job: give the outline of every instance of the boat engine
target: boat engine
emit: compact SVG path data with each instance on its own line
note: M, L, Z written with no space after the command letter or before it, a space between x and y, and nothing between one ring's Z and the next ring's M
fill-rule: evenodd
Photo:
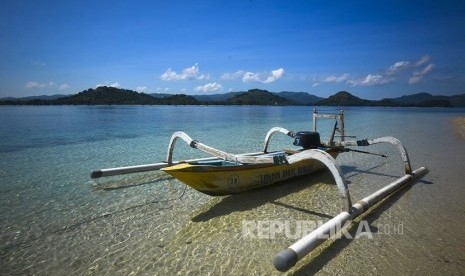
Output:
M300 131L295 134L295 139L292 145L304 147L303 148L304 150L311 149L315 149L321 146L320 136L318 132L306 131Z

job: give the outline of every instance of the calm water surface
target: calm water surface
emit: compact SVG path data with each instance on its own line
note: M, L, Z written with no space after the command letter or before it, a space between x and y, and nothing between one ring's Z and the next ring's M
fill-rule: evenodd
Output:
M278 274L271 265L274 254L296 241L283 234L273 238L245 239L242 234L244 221L290 221L324 222L340 212L340 201L333 180L327 172L260 191L228 197L210 197L199 193L160 172L155 172L91 181L88 173L94 169L159 162L164 159L171 134L181 129L195 139L223 150L235 153L260 151L266 133L271 127L281 126L291 130L310 130L312 123L312 107L139 106L34 106L12 107L0 107L0 271L2 275L34 274L41 275L207 275L265 275ZM454 130L451 119L465 115L465 109L381 108L346 108L346 132L360 139L388 135L398 137L408 150L414 168L427 165L431 172L421 181L375 208L371 214L364 217L373 233L372 238L364 236L354 240L338 239L324 244L298 264L289 274L303 275L319 273L357 275L402 274L459 275L465 273L465 231L463 225L465 217L465 142ZM352 197L356 201L402 175L402 165L396 152L388 146L375 146L370 150L389 154L387 158L348 153L341 155L338 160L348 180ZM174 159L185 159L205 156L178 142ZM272 149L292 148L292 139L277 135L272 139ZM332 122L319 123L323 139L327 139ZM355 232L360 222L349 230Z

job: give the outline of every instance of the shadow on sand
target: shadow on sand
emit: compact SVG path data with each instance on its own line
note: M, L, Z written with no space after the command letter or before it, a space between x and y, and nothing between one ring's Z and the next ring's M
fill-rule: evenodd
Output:
M220 201L212 206L207 210L199 214L192 218L193 222L207 221L213 218L230 214L239 211L244 211L253 209L266 203L270 203L314 215L324 218L333 218L330 215L309 210L276 201L280 198L291 194L296 193L317 183L325 183L329 185L334 185L336 190L335 182L330 171L326 169L308 176L302 177L289 181L240 194L232 195L223 197ZM346 180L349 185L352 183L347 179L358 174L369 174L381 176L386 176L398 178L398 176L385 174L372 171L384 165L385 163L371 167L365 170L361 170L356 167L342 165L341 168L345 174Z
M376 233L378 228L372 225L382 214L393 206L410 188L418 182L427 185L435 183L420 179L403 187L384 199L373 207L366 213L357 218L347 229L347 231L351 237L355 237L361 221L364 220L368 223L371 231ZM320 271L325 265L342 251L345 247L349 245L352 240L343 236L331 242L331 244L321 251L321 253L316 256L307 263L298 269L293 275L313 275Z
M299 178L289 181L273 185L244 193L226 196L207 210L199 214L192 218L193 222L207 221L216 217L228 215L234 212L250 210L260 206L266 203L272 203L287 208L289 208L325 218L333 218L330 215L316 212L276 201L285 196L296 193L317 183L325 183L329 185L334 185L335 191L336 188L334 180L329 170L322 170L311 175Z
M362 170L354 166L342 165L341 164L341 168L345 175L345 178L348 179L357 175L362 174L367 174L379 176L394 177L399 177L395 175L391 175L383 173L377 172L373 172L373 170L374 170L381 167L387 163L382 163L380 164L364 170Z

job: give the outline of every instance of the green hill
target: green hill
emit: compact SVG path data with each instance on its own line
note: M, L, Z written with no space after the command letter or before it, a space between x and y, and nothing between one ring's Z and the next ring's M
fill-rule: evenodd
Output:
M247 92L238 94L224 101L224 104L233 105L296 105L297 103L293 101L287 99L283 97L278 96L272 93L265 90L256 89L252 89Z
M195 95L193 96L181 94L174 95L170 94L149 94L141 93L131 90L104 86L93 89L89 89L70 96L61 95L47 96L37 96L21 98L4 98L0 99L0 105L203 105L306 105L329 106L402 106L407 107L411 106L424 107L465 107L465 94L450 96L435 96L428 93L421 93L403 96L396 98L386 98L379 101L366 100L355 96L346 91L341 91L325 99L303 92L283 92L275 93L259 89L252 89L246 92L232 92L223 94L203 95Z
M450 96L448 100L450 100L449 101L453 107L465 107L465 94L459 94L461 95Z
M277 93L272 93L274 94L287 99L294 102L304 105L312 105L317 102L323 99L324 98L316 96L305 92L293 92L284 91Z
M229 92L227 93L220 94L202 95L193 95L193 97L202 102L219 102L227 100L235 96L246 92Z
M146 94L137 92L130 90L111 87L102 86L95 89L89 89L68 97L60 98L49 102L53 104L78 105L110 105L115 104L128 105L151 104L158 104L158 99Z
M418 93L409 95L405 95L397 98L391 99L392 100L399 103L406 105L417 104L421 102L424 102L433 100L436 97L428 93L422 92L424 93Z
M331 96L326 99L321 100L315 103L315 105L324 106L357 106L378 105L373 101L372 101L361 99L353 95L346 91L341 91Z
M283 91L281 92L270 92L273 94L280 97L287 99L295 104L304 105L310 105L324 98L322 98L305 92L293 92ZM244 91L240 92L232 92L220 94L202 95L193 95L196 99L202 102L221 102L226 101L238 95L248 93ZM265 89L261 91L266 91Z
M413 94L409 95L405 95L397 98L391 98L381 100L383 101L390 101L395 103L399 106L409 106L432 107L465 107L465 94L450 96L443 96L439 95L439 96L432 95L424 92L422 93Z
M125 89L102 86L95 89L88 89L72 96L62 98L50 101L50 104L79 105L196 105L200 102L191 96L183 95L184 94L167 96L162 98L157 98L147 94Z
M177 94L179 95L174 95L166 97L159 99L158 103L156 104L163 105L199 105L202 103L192 96L187 95L183 94Z

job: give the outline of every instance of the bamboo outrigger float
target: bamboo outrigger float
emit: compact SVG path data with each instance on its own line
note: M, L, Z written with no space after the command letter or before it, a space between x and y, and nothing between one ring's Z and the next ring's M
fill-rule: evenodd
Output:
M313 116L313 131L294 132L280 127L275 127L269 130L265 137L264 147L261 152L238 154L232 154L213 148L193 139L183 132L179 131L174 133L171 137L165 162L135 166L96 170L91 173L91 178L96 178L157 170L161 170L173 176L196 190L209 195L225 195L243 192L310 174L318 170L326 168L332 173L342 200L342 212L338 215L308 235L276 255L274 262L275 268L280 271L286 271L296 264L298 260L303 257L329 237L335 234L337 227L346 224L363 213L379 201L411 182L424 176L429 171L424 167L412 171L410 161L406 150L398 139L389 136L373 139L345 141L346 137L344 127L344 113L320 113L314 109ZM352 205L348 187L340 167L335 160L339 153L350 151L369 154L375 154L348 147L364 147L380 143L388 143L394 145L399 152L404 165L405 175L378 191ZM172 161L175 144L180 138L190 146L211 155L212 157L180 161ZM275 133L282 133L294 139L293 145L303 148L299 150L287 150L268 152L268 148L271 138ZM334 120L334 126L327 142L320 141L320 136L317 130L317 118L328 118Z

